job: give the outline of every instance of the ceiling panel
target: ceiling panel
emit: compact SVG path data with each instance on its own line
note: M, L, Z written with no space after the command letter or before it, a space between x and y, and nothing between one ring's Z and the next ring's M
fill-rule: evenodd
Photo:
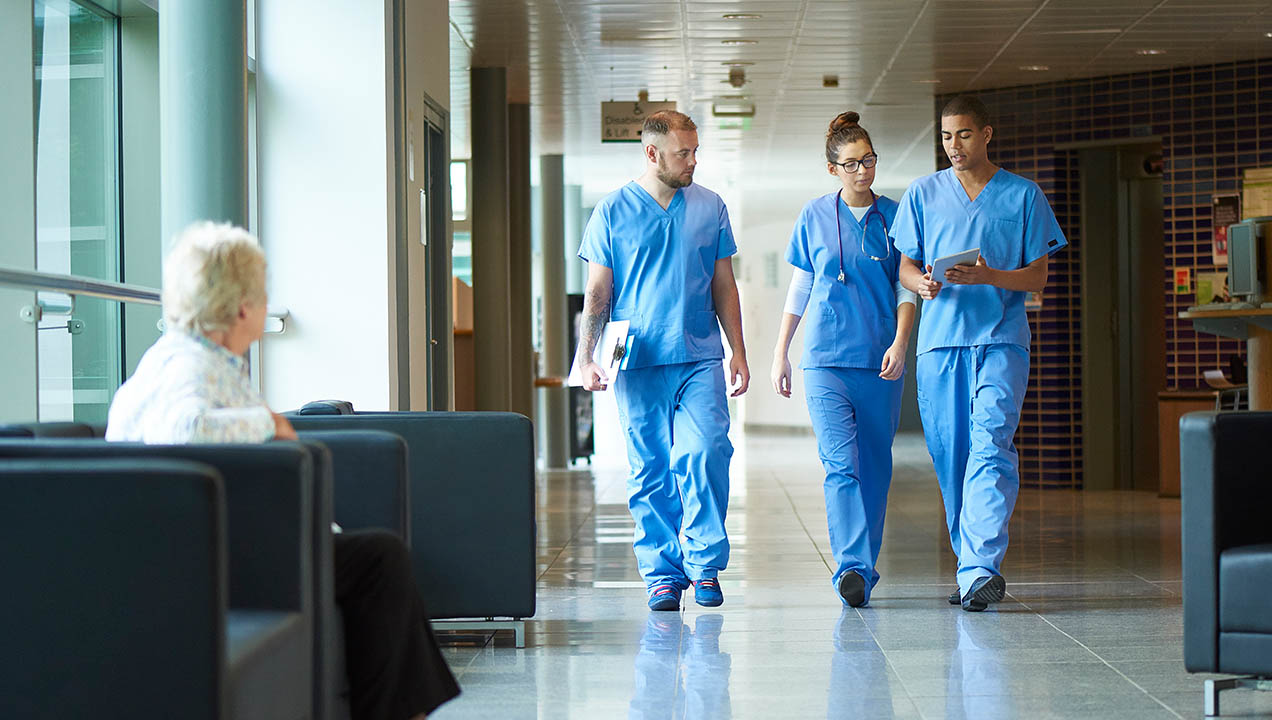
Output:
M612 99L633 99L644 88L653 99L671 99L698 121L705 160L725 182L772 182L817 166L827 122L842 109L857 108L883 156L878 183L898 187L931 168L933 94L1272 55L1272 0L987 0L969 3L965 0L760 0L754 1L454 0L450 3L453 155L467 156L469 67L502 66L509 70L510 101L531 103L535 153L566 153L568 181L581 183L593 197L640 172L639 157L630 145L600 144L599 102ZM757 105L757 115L747 123L710 117L712 98L743 94ZM742 63L747 82L739 89L729 85L729 63ZM838 88L821 87L824 75L838 75ZM759 14L755 19L725 19L727 14ZM754 44L726 45L729 40L749 40Z

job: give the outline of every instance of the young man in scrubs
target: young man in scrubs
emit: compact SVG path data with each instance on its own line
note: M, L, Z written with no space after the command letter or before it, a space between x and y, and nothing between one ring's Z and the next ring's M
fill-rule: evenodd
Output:
M729 426L720 325L733 352L728 364L733 397L744 393L749 383L739 298L730 258L737 251L725 205L718 195L692 182L698 146L696 126L686 114L663 110L646 118L641 137L646 169L640 177L602 199L590 219L578 254L589 266L577 359L586 390L604 390L612 382L626 440L631 473L628 480L629 507L635 521L634 551L649 594L649 607L654 610L679 610L681 594L692 583L697 604L712 607L724 603L717 576L727 565L730 549L725 527L732 445L727 436ZM634 341L623 371L610 379L591 357L607 320L628 320Z
M830 542L835 564L831 583L845 606L865 606L880 576L875 567L879 555L892 468L892 444L899 422L905 358L915 315L915 295L898 284L899 257L887 233L898 203L871 191L878 157L856 111L837 115L828 128L825 150L828 170L841 187L806 204L797 222L785 258L795 267L774 353L772 380L776 392L791 397L790 342L802 316L808 315L802 362L808 409L818 443L818 452L825 471L824 490Z
M900 281L925 300L919 331L916 375L919 404L926 440L942 493L951 545L958 558L957 590L948 600L976 613L1005 597L1006 583L999 570L1008 545L1008 525L1019 488L1018 460L1013 442L1028 381L1030 334L1024 305L1027 293L1043 291L1048 277L1048 257L1068 244L1044 195L1036 183L999 168L988 159L987 149L993 133L984 104L972 96L960 96L945 106L941 119L941 138L952 167L917 180L904 194L891 231L901 254ZM976 265L958 265L937 279L930 274L934 260L970 249L980 249Z

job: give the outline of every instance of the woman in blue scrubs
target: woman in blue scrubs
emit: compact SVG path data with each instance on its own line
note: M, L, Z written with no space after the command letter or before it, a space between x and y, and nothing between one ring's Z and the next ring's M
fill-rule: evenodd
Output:
M898 426L905 356L915 316L915 297L898 283L899 255L893 247L888 232L898 204L871 191L878 156L856 112L843 112L830 123L825 146L828 173L839 180L840 188L806 204L795 226L785 258L795 269L774 352L772 379L776 392L787 398L791 393L790 341L803 315L809 315L802 361L808 407L825 473L824 488L830 539L836 566L831 582L846 606L864 606L880 577L875 567L880 548L892 468L891 444Z

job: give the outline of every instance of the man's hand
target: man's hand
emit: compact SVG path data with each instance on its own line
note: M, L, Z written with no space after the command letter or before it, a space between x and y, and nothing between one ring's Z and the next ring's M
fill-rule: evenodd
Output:
M580 367L580 373L582 377L583 385L584 389L590 391L603 391L607 389L609 381L602 367L593 361L588 361Z
M891 381L900 378L904 371L905 367L905 361L906 347L898 345L894 343L885 352L881 366L880 378Z
M294 428L286 417L277 413L271 412L275 425L275 432L274 439L279 440L297 440L298 436Z
M771 371L771 379L774 389L779 395L789 398L791 395L791 382L792 372L790 363L788 357L784 354L775 354Z
M932 265L926 265L926 271L922 276L917 285L915 292L924 300L933 300L940 291L942 287L942 283L935 280L931 277Z
M734 353L730 360L730 386L736 385L736 387L730 394L731 397L737 397L746 392L749 386L750 374L746 359L744 354Z
M994 279L996 271L988 266L982 256L978 256L976 265L955 265L947 270L945 279L952 284L965 285L995 284Z

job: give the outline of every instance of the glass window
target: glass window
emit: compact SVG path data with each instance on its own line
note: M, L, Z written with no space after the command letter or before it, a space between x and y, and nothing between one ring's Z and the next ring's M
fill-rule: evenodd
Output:
M34 0L34 103L35 107L37 270L114 281L119 280L118 33L117 20L69 0ZM122 359L119 303L81 299L69 315L48 313L40 324L39 337L40 419L103 423L115 388L119 385Z
M457 222L462 222L468 220L468 160L453 160L450 167L451 179L452 219Z

